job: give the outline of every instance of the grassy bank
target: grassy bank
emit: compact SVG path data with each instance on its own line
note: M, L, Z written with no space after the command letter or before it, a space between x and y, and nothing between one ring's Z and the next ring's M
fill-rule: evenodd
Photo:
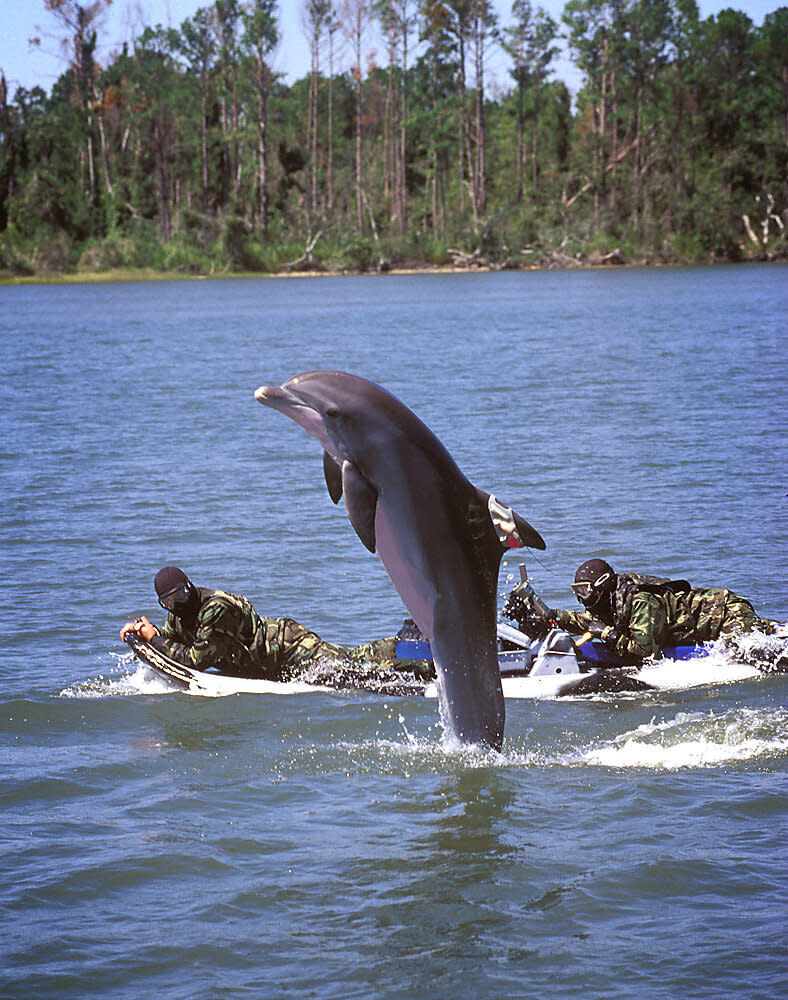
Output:
M383 273L466 272L477 270L515 270L671 266L788 260L788 239L767 248L742 245L725 254L710 253L688 241L681 244L667 239L660 248L646 247L631 240L582 240L565 236L551 246L530 246L514 251L503 242L488 247L482 242L454 248L436 241L382 242L365 239L319 244L307 251L295 243L264 247L249 240L229 254L225 245L201 249L177 237L165 244L146 241L144 245L127 237L113 236L81 246L70 246L63 236L39 244L15 245L4 236L0 237L0 282L7 284L191 279Z

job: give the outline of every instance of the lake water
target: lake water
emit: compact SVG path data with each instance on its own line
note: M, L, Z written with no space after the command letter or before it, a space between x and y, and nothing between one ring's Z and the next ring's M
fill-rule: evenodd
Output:
M127 658L116 631L138 612L160 620L151 583L158 567L174 561L198 583L245 593L263 614L294 616L333 641L357 642L396 631L405 612L385 573L326 496L318 446L296 426L253 401L253 390L311 368L336 367L368 376L393 391L434 429L472 481L510 503L544 535L548 551L527 558L530 577L549 604L573 606L568 584L579 561L598 554L617 566L735 588L768 617L788 618L787 266L725 268L207 281L0 287L0 719L2 836L0 840L0 996L11 998L403 998L777 998L788 992L788 679L780 676L641 696L509 701L503 754L477 755L444 746L435 701L321 692L211 699L170 692ZM505 566L501 591L517 577Z

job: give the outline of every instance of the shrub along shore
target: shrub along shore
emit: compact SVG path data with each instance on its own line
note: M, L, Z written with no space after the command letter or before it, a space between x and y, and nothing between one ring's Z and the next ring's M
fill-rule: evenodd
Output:
M788 261L788 241L782 241L767 254L761 248L742 245L738 254L683 254L632 246L611 246L609 241L599 239L588 244L566 238L557 249L528 247L514 253L505 246L487 254L480 245L467 251L434 243L428 247L413 248L356 239L347 244L327 242L306 258L295 244L265 248L251 241L238 253L229 255L221 248L214 256L174 237L167 246L153 239L141 246L130 239L117 236L90 242L84 249L67 252L65 238L45 247L34 246L22 255L8 252L0 236L0 283L33 283L81 281L124 281L187 278L281 277L317 275L430 273L511 270L681 266L766 261Z

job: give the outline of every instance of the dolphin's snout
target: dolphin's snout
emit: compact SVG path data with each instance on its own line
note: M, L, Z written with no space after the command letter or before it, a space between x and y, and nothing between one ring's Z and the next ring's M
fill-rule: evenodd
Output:
M260 386L254 393L254 398L261 404L281 410L286 407L290 407L298 405L299 401L288 390L281 386Z
M309 403L302 398L298 392L294 392L289 386L294 380L289 383L279 386L260 386L254 393L254 398L262 404L291 415L293 410L300 410L304 408L311 408Z
M298 392L289 387L296 384L299 379L295 378L281 386L261 386L254 391L254 397L258 402L283 414L293 420L319 441L324 449L334 455L336 450L325 428L322 417L309 400L302 398Z

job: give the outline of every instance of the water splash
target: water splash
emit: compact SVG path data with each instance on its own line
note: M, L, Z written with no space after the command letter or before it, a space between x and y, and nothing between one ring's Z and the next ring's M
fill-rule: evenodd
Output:
M69 686L60 691L59 696L64 698L87 699L97 699L143 695L156 695L169 693L175 690L170 684L130 656L124 657L113 654L119 660L124 661L126 671L118 676L108 676L100 675Z
M364 691L388 696L421 696L424 692L424 682L418 679L414 674L396 670L380 661L372 660L321 657L299 669L297 676L298 680L314 687L320 687L328 689Z
M714 645L714 649L719 648L733 659L752 665L763 673L781 673L788 672L788 625L780 625L774 634L766 635L757 631L737 636L731 640L719 640Z
M187 689L171 682L151 668L136 660L132 653L120 654L109 651L116 664L109 676L100 675L72 685L60 691L59 697L94 699L122 696L171 694L178 693L210 698L223 697L240 694L274 695L281 696L328 690L300 677L291 681L279 682L250 678L242 678L212 673L199 674L199 680L194 686Z

